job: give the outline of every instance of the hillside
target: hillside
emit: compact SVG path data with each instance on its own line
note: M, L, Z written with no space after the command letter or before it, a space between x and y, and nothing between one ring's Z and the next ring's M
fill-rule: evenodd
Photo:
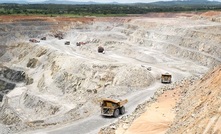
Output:
M138 2L139 3L127 2L123 2L125 3L119 2L100 2L90 1L84 2L80 1L60 0L46 0L37 2L37 1L19 0L1 0L0 3L10 3L27 4L58 4L75 5L83 5L100 4L134 4L141 4ZM169 0L171 1L166 1L148 2L142 2L142 4L153 6L173 6L190 5L214 5L221 4L221 3L217 1L201 0Z
M151 3L151 5L160 6L176 6L187 5L191 6L189 5L212 5L221 4L221 3L217 1L201 0L174 0L172 1L163 1L155 2Z
M180 102L177 104L176 111L176 116L172 126L167 133L168 134L172 134L176 133L183 134L191 133L202 134L220 134L221 132L221 127L220 129L221 123L221 89L221 66L218 67L205 75L205 76L192 86L183 91L183 95Z
M209 1L205 0L201 1L196 0L180 1L162 1L151 3L116 3L118 2L106 3L104 2L102 3L90 1L86 2L69 1L67 0L63 1L59 0L47 0L39 2L31 2L26 0L18 1L19 0L11 1L7 1L3 0L5 1L0 1L0 15L4 15L9 14L18 15L40 15L53 17L58 16L67 16L71 17L88 16L98 16L96 17L105 16L111 16L115 17L120 16L132 16L130 15L136 16L142 14L154 13L159 12L163 13L166 12L170 13L173 12L179 12L183 11L187 12L189 11L194 12L198 11L219 10L221 9L221 3L216 1Z

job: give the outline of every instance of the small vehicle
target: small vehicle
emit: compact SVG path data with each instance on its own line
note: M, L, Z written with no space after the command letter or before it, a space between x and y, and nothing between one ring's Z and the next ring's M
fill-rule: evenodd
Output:
M58 40L64 39L64 33L60 32L58 34L57 32L54 36L54 37L60 39Z
M103 53L104 52L104 48L100 46L98 48L98 53Z
M77 42L76 45L77 46L85 45L89 42Z
M46 40L46 37L42 37L41 40Z
M164 73L166 74L162 74L161 79L161 83L171 83L172 81L172 75L168 73Z
M121 114L122 116L125 112L125 108L124 106L128 101L127 99L123 100L116 100L105 98L107 99L102 99L101 104L101 115L106 116L112 116L116 118Z
M70 45L70 41L66 41L65 44L66 45Z
M35 39L29 39L30 42L34 43L38 43L41 42Z

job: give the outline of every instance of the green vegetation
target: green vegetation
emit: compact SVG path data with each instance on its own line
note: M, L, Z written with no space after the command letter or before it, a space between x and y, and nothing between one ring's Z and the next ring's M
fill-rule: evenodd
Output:
M49 16L54 16L61 15L73 17L84 16L124 16L127 14L144 14L150 12L169 12L190 11L212 10L220 10L221 8L221 4L213 3L207 4L203 3L199 4L179 3L175 2L172 4L170 4L162 2L161 3L139 4L103 4L81 5L73 5L51 4L0 4L0 14L2 15L7 14L19 14L32 15L37 14Z

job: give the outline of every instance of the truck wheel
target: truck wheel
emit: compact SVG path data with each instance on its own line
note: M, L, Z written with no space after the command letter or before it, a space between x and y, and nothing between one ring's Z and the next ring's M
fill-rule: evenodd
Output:
M123 114L125 113L125 107L123 105L120 109L120 114L124 115Z
M116 118L119 116L119 109L115 109L113 116Z

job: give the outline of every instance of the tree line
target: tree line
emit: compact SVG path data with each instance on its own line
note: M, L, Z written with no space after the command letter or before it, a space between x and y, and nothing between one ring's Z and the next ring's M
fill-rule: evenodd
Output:
M35 14L52 15L56 14L60 15L64 14L77 15L97 15L101 14L105 15L110 14L143 14L151 12L171 12L188 11L192 11L213 10L220 10L221 6L216 4L212 5L166 5L142 4L102 4L82 5L73 5L53 4L0 4L0 13L1 15L6 14L24 14L28 15L29 14Z

